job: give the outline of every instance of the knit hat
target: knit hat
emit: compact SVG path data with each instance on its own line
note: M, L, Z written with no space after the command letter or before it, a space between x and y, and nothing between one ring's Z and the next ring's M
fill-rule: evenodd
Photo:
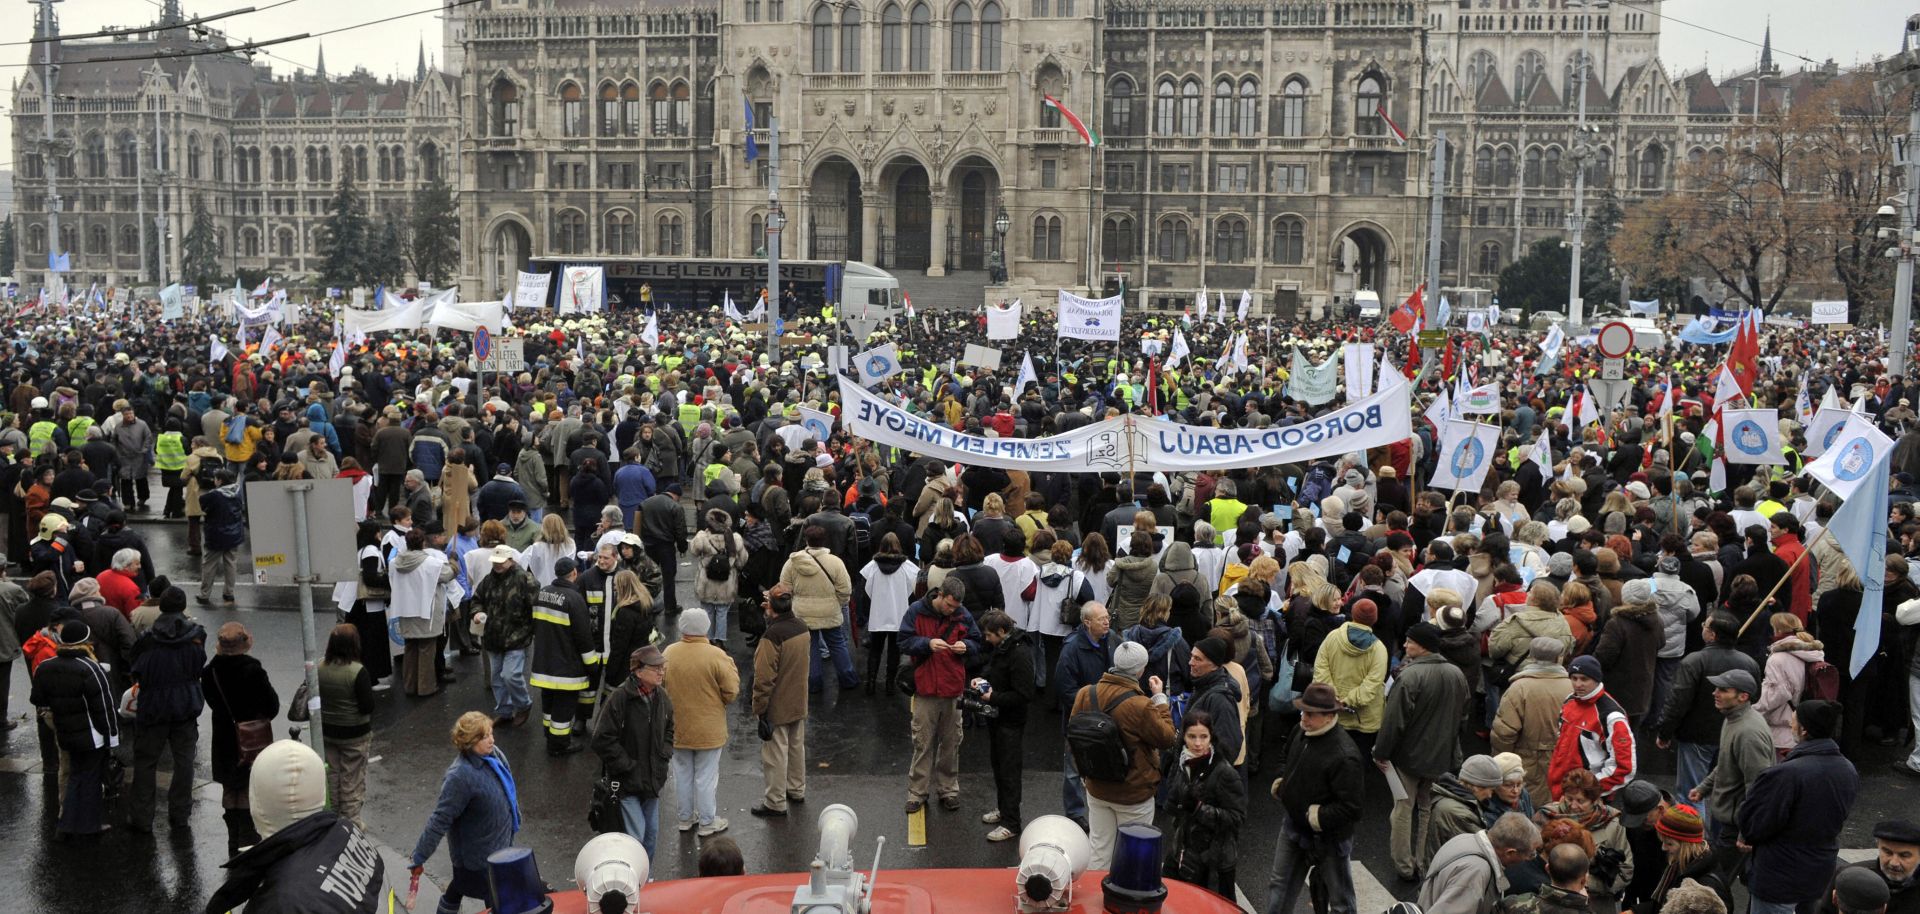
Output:
M158 603L161 614L184 613L186 606L186 592L181 588L171 586L161 594Z
M1502 773L1503 781L1520 779L1525 773L1523 761L1518 754L1511 752L1503 752L1494 756L1494 760L1498 765Z
M706 637L711 631L711 619L704 609L692 608L681 611L678 622L678 627L682 637Z
M1621 590L1621 602L1625 604L1645 604L1654 602L1655 586L1651 579L1645 578L1639 578L1623 584Z
M1442 632L1437 626L1427 622L1420 622L1410 627L1406 633L1406 640L1413 642L1429 652L1439 652L1442 648Z
M1576 535L1583 534L1591 529L1591 523L1587 518L1582 515L1575 515L1569 518L1566 525L1569 534Z
M1369 626L1377 625L1378 617L1378 608L1376 603L1368 598L1363 598L1356 601L1352 606L1350 611L1353 621Z
M1834 878L1833 895L1841 914L1876 914L1885 908L1890 897L1890 888L1885 879L1876 871L1860 867L1847 866L1840 869Z
M1146 648L1136 642L1129 641L1123 643L1115 650L1113 668L1115 672L1131 677L1138 678L1145 669L1149 656Z
M1459 780L1469 786L1485 788L1499 787L1504 781L1504 776L1498 763L1490 756L1483 754L1477 754L1466 758L1459 771Z
M89 642L91 638L91 632L89 626L76 619L63 623L58 631L58 646L65 647L71 647L83 645Z
M1214 637L1208 637L1200 640L1194 647L1216 667L1223 667L1231 660L1231 649L1224 640Z
M1694 806L1683 804L1676 804L1668 807L1660 816L1655 825L1655 830L1660 835L1680 843L1704 843L1704 826L1700 815Z
M1565 651L1565 644L1558 639L1541 635L1530 640L1528 650L1528 660L1545 663L1558 663Z
M1441 608L1435 615L1435 623L1444 630L1457 630L1464 629L1467 624L1467 614L1464 606L1456 605L1450 605Z
M1561 552L1552 554L1548 559L1547 566L1549 576L1556 577L1571 577L1574 568L1572 554Z
M1795 710L1795 715L1808 739L1834 738L1841 715L1841 706L1836 702L1821 700L1807 700L1800 703Z
M1568 664L1567 668L1570 675L1580 675L1596 681L1605 681L1601 665L1597 659L1591 655L1583 655L1574 659Z

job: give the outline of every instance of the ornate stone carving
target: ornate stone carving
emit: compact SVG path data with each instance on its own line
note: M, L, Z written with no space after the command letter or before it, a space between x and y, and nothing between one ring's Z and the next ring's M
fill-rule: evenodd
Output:
M823 116L826 109L825 98L815 98L813 101L813 109L816 116Z
M924 116L926 112L927 106L926 100L923 96L919 98L915 98L912 107L912 114L916 117Z
M997 111L997 98L993 96L989 96L984 99L983 104L984 110L987 115L994 115Z
M843 107L844 113L850 117L854 115L857 109L857 103L854 99L849 99L844 102Z
M964 99L956 97L952 101L951 109L954 116L964 116L966 113L966 103Z
M896 101L890 97L882 101L882 114L889 117L894 114Z

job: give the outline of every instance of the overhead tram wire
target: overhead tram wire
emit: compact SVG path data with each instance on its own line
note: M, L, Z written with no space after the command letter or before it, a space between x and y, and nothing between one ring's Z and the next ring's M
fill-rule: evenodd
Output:
M244 54L264 48L315 38L319 38L421 15L439 13L445 10L477 4L483 0L452 0L444 5L342 26L316 33L308 33L261 41L253 41L217 48L209 48L171 53L103 57L72 61L67 64L73 66L110 63L171 60L228 54ZM0 64L0 67L19 68L41 66L37 61L13 64Z

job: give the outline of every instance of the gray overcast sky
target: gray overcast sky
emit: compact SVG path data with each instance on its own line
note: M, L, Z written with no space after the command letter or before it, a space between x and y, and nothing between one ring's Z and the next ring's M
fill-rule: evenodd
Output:
M1845 67L1897 52L1904 17L1920 8L1920 4L1880 0L1836 0L1826 3L1780 0L1665 0L1661 13L1670 17L1662 27L1662 57L1673 77L1707 64L1719 75L1753 64L1758 52L1757 44L1771 19L1777 62L1788 71L1805 64L1793 54L1821 61L1831 57ZM311 68L323 41L330 72L344 72L359 64L380 75L412 75L418 41L425 38L430 59L441 58L439 15L432 12L314 40L304 40L270 49L276 71ZM219 22L235 40L265 40L292 34L313 33L417 10L437 10L438 0L296 0L286 6ZM70 34L152 22L159 10L159 0L66 0L58 5L63 32ZM1 34L14 43L30 37L37 6L14 0L6 5ZM23 43L0 46L0 69L9 85L17 80L30 51ZM247 6L267 7L275 0L183 0L187 16ZM11 152L11 117L0 121L0 146ZM1681 21L1710 27L1736 37L1716 35Z

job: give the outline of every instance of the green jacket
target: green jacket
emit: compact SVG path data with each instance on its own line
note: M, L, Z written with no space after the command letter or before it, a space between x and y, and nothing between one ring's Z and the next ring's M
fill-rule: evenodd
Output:
M532 605L541 588L526 569L516 567L512 572L497 572L488 574L474 591L473 610L488 614L481 645L490 652L502 652L527 648L533 637Z
M1737 814L1741 802L1760 773L1773 765L1777 759L1770 728L1763 716L1748 703L1727 716L1721 728L1718 759L1713 769L1698 787L1714 821L1729 830L1728 838L1737 836L1738 825Z
M1471 788L1460 782L1454 774L1448 772L1436 779L1432 786L1433 803L1428 824L1428 837L1426 847L1429 854L1434 854L1451 839L1459 835L1483 831L1485 827L1482 809Z

